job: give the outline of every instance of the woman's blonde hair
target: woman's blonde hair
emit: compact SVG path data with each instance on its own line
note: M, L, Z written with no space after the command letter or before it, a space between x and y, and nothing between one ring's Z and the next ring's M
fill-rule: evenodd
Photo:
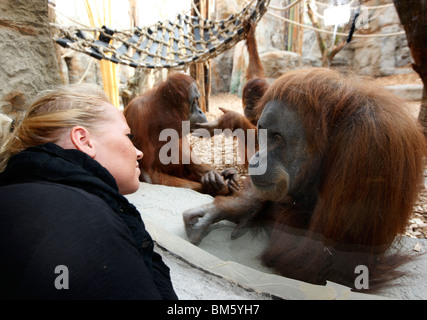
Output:
M51 90L47 90L40 93L31 104L27 110L21 122L16 126L14 130L5 140L0 149L0 172L4 171L9 160L12 156L24 150L29 147L35 146L50 142L56 143L64 130L71 128L77 125L83 126L90 130L95 131L102 126L102 122L106 120L105 113L105 103L112 104L98 85L85 83L87 84L77 84L67 85Z

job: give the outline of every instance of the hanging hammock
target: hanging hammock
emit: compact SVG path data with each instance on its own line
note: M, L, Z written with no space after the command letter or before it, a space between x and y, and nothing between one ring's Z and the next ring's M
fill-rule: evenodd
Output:
M244 22L250 20L257 23L267 10L270 0L251 0L238 14L234 14L223 20L208 20L202 19L198 16L193 16L178 14L175 21L159 22L149 27L140 28L136 27L130 32L113 30L107 27L79 29L75 27L64 27L53 25L58 29L58 33L54 38L57 43L64 47L87 54L99 60L103 59L118 64L122 64L137 68L177 68L188 64L204 62L217 56L230 48L245 37L244 32ZM98 37L89 37L87 32L98 35Z

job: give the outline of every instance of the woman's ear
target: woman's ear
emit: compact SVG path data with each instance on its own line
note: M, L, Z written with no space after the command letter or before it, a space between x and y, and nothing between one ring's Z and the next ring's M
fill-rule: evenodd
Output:
M92 158L95 158L96 154L95 147L93 141L93 137L87 129L83 127L80 126L76 126L71 129L70 133L70 137L71 141L75 147L77 149L87 154Z

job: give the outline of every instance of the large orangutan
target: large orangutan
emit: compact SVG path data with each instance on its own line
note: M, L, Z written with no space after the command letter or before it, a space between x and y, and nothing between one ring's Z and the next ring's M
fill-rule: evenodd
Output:
M202 123L207 121L205 115L199 107L198 102L200 94L195 81L192 77L182 73L172 73L167 79L156 87L131 100L125 109L124 114L133 134L132 140L137 148L143 152L144 158L140 161L141 175L140 180L151 183L172 186L189 188L204 193L210 194L214 196L220 194L224 195L237 191L240 187L235 179L236 171L230 168L219 173L210 166L202 163L192 151L188 140L183 134L189 133L189 130L194 129L195 123ZM187 124L187 128L182 126Z
M369 269L370 290L392 278L395 268L403 259L403 255L391 254L387 251L397 235L403 232L410 216L422 182L427 146L418 122L404 109L404 102L370 82L362 84L361 79L342 75L329 69L313 68L290 72L277 79L264 95L257 108L262 111L258 124L258 134L264 128L267 133L267 143L260 142L260 150L250 161L249 169L251 184L232 197L217 197L212 204L186 211L183 216L187 234L191 242L196 243L200 241L210 225L221 220L229 220L237 224L231 238L237 237L250 226L266 226L270 233L268 246L260 257L265 264L284 276L322 285L327 280L354 287L356 265L363 265ZM258 170L264 165L265 174Z

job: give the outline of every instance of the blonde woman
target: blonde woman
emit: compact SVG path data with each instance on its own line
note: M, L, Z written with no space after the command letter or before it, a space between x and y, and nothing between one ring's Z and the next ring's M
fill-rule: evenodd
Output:
M153 242L145 227L138 211L123 195L135 192L139 185L139 174L138 161L144 156L131 142L131 132L122 113L112 105L98 86L85 84L66 86L42 93L32 104L21 122L3 144L0 155L0 256L0 295L2 299L177 299L170 279L169 270L157 253L153 252Z

